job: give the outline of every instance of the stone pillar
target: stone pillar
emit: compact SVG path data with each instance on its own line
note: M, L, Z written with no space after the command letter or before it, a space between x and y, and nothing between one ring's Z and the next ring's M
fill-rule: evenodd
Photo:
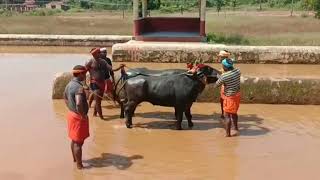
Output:
M204 36L206 35L205 31L205 27L206 13L206 0L201 0L200 5L200 36Z
M133 35L136 36L139 34L138 19L139 21L139 0L133 0L133 19L134 23L132 24L134 24Z
M146 18L147 17L147 13L148 7L147 9L148 5L148 1L147 3L148 0L142 0L142 14L143 18Z

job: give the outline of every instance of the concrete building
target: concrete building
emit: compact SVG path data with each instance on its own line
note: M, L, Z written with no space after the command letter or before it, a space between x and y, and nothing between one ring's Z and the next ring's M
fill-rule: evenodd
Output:
M49 9L60 9L65 11L69 9L69 7L65 2L61 1L53 1L51 2L47 4L46 3L46 8Z
M142 0L142 17L139 16L139 6L140 0L133 0L133 10L134 26L133 31L134 39L140 41L165 41L188 42L200 42L205 40L206 36L205 30L206 8L206 0L199 0L199 17L147 17L147 8L148 0Z

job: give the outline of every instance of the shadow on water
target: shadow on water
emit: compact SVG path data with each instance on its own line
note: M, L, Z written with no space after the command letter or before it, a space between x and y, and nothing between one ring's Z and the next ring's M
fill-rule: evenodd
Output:
M263 123L264 119L255 114L248 114L244 115L239 115L239 119L238 123L240 131L240 135L243 136L257 136L266 134L270 132L271 131L270 129L263 126ZM214 119L219 119L220 115L221 114L214 113L216 114L213 114Z
M159 129L175 129L175 125L176 121L174 117L174 112L166 112L154 111L156 112L136 113L133 119L133 126L138 128ZM257 136L267 134L271 130L263 126L264 119L255 114L247 114L245 115L239 115L239 124L240 132L241 136ZM192 114L193 118L194 126L191 130L208 130L216 128L225 128L221 120L219 113L215 113L210 115L198 114ZM138 118L155 119L161 119L153 121L144 123L138 123L134 121ZM119 115L114 115L110 116L105 116L105 121L115 120L119 120ZM186 117L184 115L183 124L183 129L189 129L187 123Z
M125 170L129 168L133 165L133 162L134 160L143 159L143 156L139 155L134 155L129 157L115 154L107 153L103 153L102 152L101 157L98 157L86 160L84 162L89 164L91 168L101 168L113 166L120 170Z
M263 126L264 119L260 117L255 114L250 114L246 115L239 115L239 122L240 134L243 136L255 136L267 134L271 130ZM163 119L160 121L155 121L143 123L137 123L133 126L137 127L153 129L175 129L175 125L176 121L174 120L173 113L169 112L150 112L146 113L135 113L136 117L151 118ZM220 114L216 113L211 115L193 114L193 118L194 126L191 130L208 130L216 128L225 128L220 118ZM188 129L186 118L184 116L183 127L184 129Z

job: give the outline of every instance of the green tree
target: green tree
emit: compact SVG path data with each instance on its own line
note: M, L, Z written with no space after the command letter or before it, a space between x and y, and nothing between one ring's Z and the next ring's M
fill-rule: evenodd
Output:
M222 8L225 4L224 0L216 0L216 8L218 12L218 16Z
M237 0L231 0L231 5L233 9L234 12L235 10L235 9L238 4Z
M320 0L316 0L315 5L314 3L315 13L315 17L319 19L320 19Z

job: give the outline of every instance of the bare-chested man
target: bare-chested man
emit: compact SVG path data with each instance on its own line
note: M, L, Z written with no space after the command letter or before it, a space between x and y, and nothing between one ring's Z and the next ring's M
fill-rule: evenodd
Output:
M100 119L104 119L102 112L101 103L103 95L105 88L105 75L111 71L112 67L104 60L102 58L101 52L99 48L95 48L90 51L91 55L92 54L93 58L88 61L85 66L89 72L90 76L90 89L92 90L95 102L97 102L95 104L93 116L97 116L97 112L100 118Z

